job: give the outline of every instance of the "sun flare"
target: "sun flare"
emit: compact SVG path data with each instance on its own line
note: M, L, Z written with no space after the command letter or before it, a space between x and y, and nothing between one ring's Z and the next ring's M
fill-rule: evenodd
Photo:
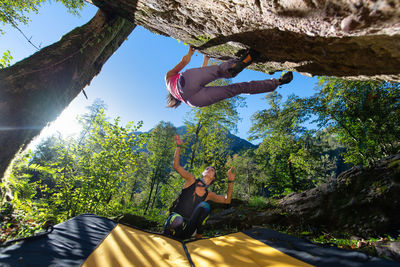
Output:
M63 111L61 115L52 123L49 125L48 130L51 132L58 132L64 136L67 136L79 133L81 129L81 127L78 122L77 117L78 114L67 108L67 109Z

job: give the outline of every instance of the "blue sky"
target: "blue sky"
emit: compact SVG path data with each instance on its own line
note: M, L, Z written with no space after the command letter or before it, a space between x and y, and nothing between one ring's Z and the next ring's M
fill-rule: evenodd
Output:
M188 50L188 46L170 37L166 37L154 34L142 27L137 26L129 37L106 63L99 75L94 78L89 86L85 88L89 101L80 93L56 121L41 134L45 135L57 131L69 135L76 129L74 122L76 115L86 112L86 108L97 98L102 99L108 106L107 115L111 118L120 117L123 125L130 121L136 122L142 120L144 123L142 131L146 131L152 128L161 120L172 122L176 126L182 126L186 114L191 108L183 104L177 109L169 109L165 107L165 99L166 93L164 81L164 76L167 71L176 65ZM57 41L65 34L74 28L83 25L93 17L97 10L94 6L88 5L80 12L81 16L75 16L69 13L62 5L53 2L42 6L39 10L39 14L30 14L31 22L27 25L20 25L21 29L31 40L36 45L47 46ZM0 36L0 54L9 49L14 58L12 63L19 61L37 51L25 40L21 33L10 27L2 27L7 33ZM251 126L251 115L259 110L268 108L263 94L258 95L246 95L247 107L239 110L242 120L239 124L237 135L244 139L248 139L248 131ZM302 97L311 95L315 93L316 78L309 78L294 72L294 80L289 84L283 86L277 90L285 98L292 93ZM253 71L245 70L236 77L232 82L238 82L271 78L279 78L280 72L270 76L266 74ZM187 68L201 66L203 57L200 53L196 52Z

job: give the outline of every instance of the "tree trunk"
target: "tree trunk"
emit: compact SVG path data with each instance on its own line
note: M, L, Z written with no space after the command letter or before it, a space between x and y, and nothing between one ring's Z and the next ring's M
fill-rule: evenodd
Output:
M294 169L290 160L291 159L288 159L288 163L289 175L292 182L292 188L291 186L292 191L296 192L298 189L298 184L297 179L294 173L294 172L293 168Z
M160 181L161 180L158 180L156 185L156 189L154 194L153 197L151 205L151 209L154 209L154 205L157 197L159 193Z
M151 180L149 196L147 201L145 210L143 214L146 215L150 205L152 193L153 192L157 177L158 170L157 168L154 174L152 179Z
M249 174L249 161L250 160L246 159L246 175L247 181L248 193L247 202L250 199L251 193L250 175Z
M119 47L136 26L130 22L113 14L98 11L94 18L83 26L77 28L64 36L60 41L41 50L28 58L0 71L0 136L2 152L0 154L0 175L2 175L10 162L19 149L24 149L29 142L50 122L54 120L82 90L100 71L103 65L107 60Z
M195 141L192 147L193 147L191 157L189 169L189 171L192 171L194 166L194 161L196 153L196 152L198 145L199 133L202 127L202 125L199 120L197 126L195 136Z

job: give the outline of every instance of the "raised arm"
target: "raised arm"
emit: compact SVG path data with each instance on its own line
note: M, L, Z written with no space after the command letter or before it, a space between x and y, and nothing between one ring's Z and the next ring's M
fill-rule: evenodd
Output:
M208 64L208 62L210 58L206 55L204 55L204 59L203 62L202 67L206 67Z
M224 197L224 195L218 195L213 192L210 192L208 195L206 200L210 200L214 202L225 204L230 204L231 202L233 190L233 185L235 178L235 173L234 175L235 170L234 167L231 167L228 172L227 174L228 184L228 188L227 193Z
M196 50L189 45L189 50L188 52L174 68L168 71L165 77L166 81L167 80L171 77L177 74L190 62L191 58L195 51Z
M186 180L186 184L183 186L186 187L191 184L195 181L195 176L185 170L181 165L180 167L180 154L181 146L183 145L183 141L180 139L179 135L176 135L174 138L175 142L177 146L175 152L173 164L173 168Z

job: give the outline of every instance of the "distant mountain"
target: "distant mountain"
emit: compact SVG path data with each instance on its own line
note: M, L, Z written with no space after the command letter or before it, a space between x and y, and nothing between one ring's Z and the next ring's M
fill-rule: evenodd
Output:
M232 154L238 153L239 151L246 150L252 148L254 149L258 147L259 146L254 145L248 141L237 136L233 134L229 133L227 135L230 144L229 149L230 150L232 151ZM177 128L176 129L176 130L180 136L181 135L186 134L187 130L186 131L186 126L182 126Z
M229 149L232 151L232 155L233 154L237 153L243 150L252 149L254 149L258 147L259 146L254 145L246 140L239 137L233 134L229 133L227 135L230 145ZM183 135L186 134L187 131L186 126L179 126L181 127L177 127L177 132L179 135Z
M240 151L250 149L255 149L259 146L257 145L255 145L246 140L239 137L230 133L228 133L227 136L230 141L231 141L230 146L230 150L234 151L233 152L233 153L237 153Z
M229 133L228 132L227 136L230 145L228 149L232 152L229 154L234 154L244 150L251 149L256 149L258 146L251 143L246 140L239 137L233 134ZM187 129L186 126L181 126L176 128L177 130L177 134L179 135L183 135L187 133ZM133 134L139 135L144 132L136 132ZM154 129L152 129L144 133L149 133ZM144 150L146 150L146 146L144 146Z

